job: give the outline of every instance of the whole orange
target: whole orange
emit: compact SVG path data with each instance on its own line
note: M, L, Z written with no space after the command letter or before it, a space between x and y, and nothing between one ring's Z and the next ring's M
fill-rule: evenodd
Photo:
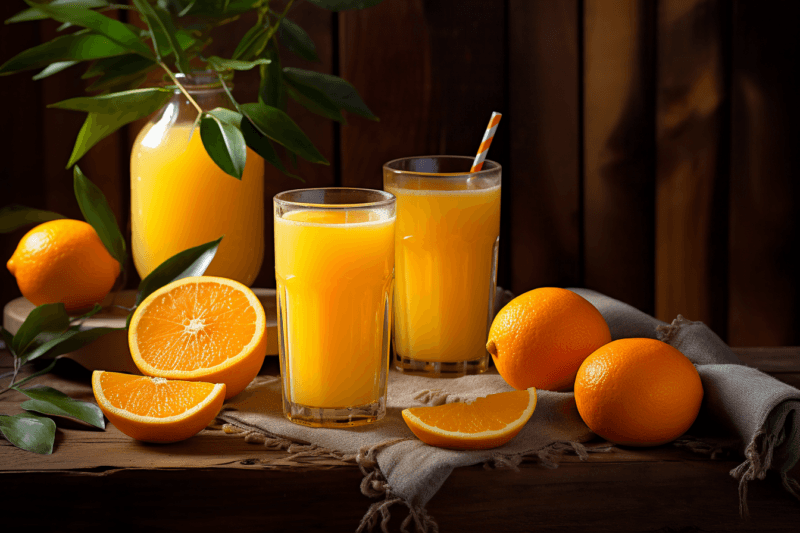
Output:
M500 374L508 384L519 390L531 387L546 390L571 389L577 371L584 359L601 346L611 341L609 328L599 311L584 298L568 290L559 288L538 288L518 296L510 302L497 314L490 328L487 347Z
M86 222L68 219L61 219L46 222L37 226L24 235L7 264L7 268L16 279L22 295L35 305L62 302L68 311L83 309L102 301L111 289L120 271L120 264L108 252L92 226Z
M574 391L577 408L583 420L592 431L609 441L619 444L635 446L654 446L672 441L687 431L698 415L703 396L703 389L697 369L680 351L658 340L641 338L615 340L597 350L584 361L577 374Z

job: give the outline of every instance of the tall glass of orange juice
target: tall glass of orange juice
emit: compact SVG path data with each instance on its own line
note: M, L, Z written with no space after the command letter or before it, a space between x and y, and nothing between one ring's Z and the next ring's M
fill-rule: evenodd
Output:
M248 147L245 169L241 180L226 174L209 157L202 143L199 128L194 127L198 111L179 90L174 96L139 133L134 143L131 156L131 202L132 254L138 274L144 278L165 260L184 250L225 236L205 274L230 278L249 286L253 283L262 263L264 248L264 209L263 188L264 160ZM199 72L181 78L187 91L203 110L208 111L218 107L228 108L232 105L215 73Z
M480 373L488 368L490 357L485 348L488 332L494 314L500 219L501 165L486 160L482 170L470 174L472 157L433 156L398 159L384 165L384 189L397 197L396 248L396 276L393 343L395 366L402 371L426 375L458 375Z
M376 421L385 415L391 327L395 247L395 198L387 192L345 188L323 188L282 192L274 197L275 260L279 322L279 346L283 391L284 414L293 422L316 427L354 426Z

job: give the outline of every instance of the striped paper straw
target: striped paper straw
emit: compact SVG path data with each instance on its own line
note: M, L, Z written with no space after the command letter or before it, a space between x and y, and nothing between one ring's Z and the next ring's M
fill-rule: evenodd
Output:
M470 172L476 172L481 170L489 148L493 139L502 115L496 112L493 112L472 166Z

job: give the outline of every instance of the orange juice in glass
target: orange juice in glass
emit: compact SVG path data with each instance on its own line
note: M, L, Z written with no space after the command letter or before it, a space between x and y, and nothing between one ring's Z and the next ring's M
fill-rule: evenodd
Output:
M397 197L396 248L396 274L393 342L395 366L402 371L427 375L458 375L479 373L487 370L490 357L485 348L488 332L494 312L500 219L501 167L496 162L486 161L482 170L470 174L472 157L432 156L394 160L384 165L384 189Z
M131 200L132 254L137 271L143 279L165 260L179 252L224 236L216 255L206 271L207 275L227 277L248 285L252 284L260 269L264 252L263 158L248 148L246 166L241 180L228 175L215 164L205 151L198 128L192 128L198 112L179 91L155 117L141 130L134 143L131 156ZM182 78L188 92L205 111L230 105L216 74L197 73Z
M288 191L274 197L275 260L279 321L279 345L283 391L284 414L293 422L316 427L354 426L371 422L384 417L389 359L394 261L395 200L390 193L362 189L329 188Z

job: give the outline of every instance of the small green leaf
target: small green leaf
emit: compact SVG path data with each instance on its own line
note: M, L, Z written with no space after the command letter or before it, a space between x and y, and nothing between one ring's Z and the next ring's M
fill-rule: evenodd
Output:
M50 358L73 352L93 342L103 336L123 328L97 327L89 329L83 330L74 327L44 343L22 356L23 364L41 357Z
M218 107L209 112L208 113L227 123L239 128L241 127L242 116L240 113L224 108Z
M125 240L121 233L115 217L102 191L95 185L75 166L73 173L74 177L74 192L84 218L95 230L111 256L119 262L121 268L125 265L126 257L126 249Z
M0 415L0 433L12 444L24 450L40 454L52 454L55 437L56 426L52 419L28 413L22 413L12 416Z
M222 72L229 70L235 70L244 71L249 70L259 65L269 64L270 60L268 59L262 58L251 61L245 61L233 59L226 59L215 56L208 57L209 66L215 71Z
M260 133L252 124L249 119L241 122L241 129L246 142L248 146L265 160L286 175L304 182L302 178L290 172L286 169L268 138Z
M318 7L332 11L354 10L363 9L374 6L380 3L383 0L307 0L312 4Z
M45 19L49 17L41 11L35 7L31 7L13 16L5 21L6 24ZM110 4L105 0L53 0L48 6L55 6L66 5L77 6L87 8L107 7Z
M63 61L59 62L53 63L46 67L40 72L32 77L33 80L38 80L43 79L62 71L78 63L78 61Z
M153 60L153 55L150 49L139 39L138 35L131 30L123 23L117 20L81 6L69 5L51 5L43 4L35 5L29 0L25 0L34 8L45 14L49 17L57 21L83 27L91 30L141 56Z
M83 61L127 54L129 49L111 41L107 37L83 31L57 37L40 45L27 49L10 59L0 67L0 75L6 75L25 70L44 68L52 63L68 61Z
M226 173L240 180L245 166L247 153L245 141L241 131L233 125L223 121L211 114L205 112L200 123L200 133L202 142L211 159Z
M285 77L295 86L303 85L316 88L323 93L339 108L369 119L377 120L376 116L371 112L352 85L343 79L336 76L295 68L285 67L283 71Z
M298 25L287 18L283 18L279 31L279 36L283 45L288 49L301 57L310 61L319 61L314 43L310 36Z
M269 26L264 24L257 24L249 29L242 38L233 53L232 58L238 60L248 60L252 58L257 57L266 46L269 40Z
M259 101L264 104L270 106L286 111L286 94L280 60L278 52L271 48L269 48L265 51L266 57L270 59L270 64L260 67L261 81L261 85L259 89Z
M139 283L136 301L137 306L149 295L163 286L173 281L187 277L202 276L216 254L219 245L223 237L219 239L182 251L163 262Z
M241 111L248 117L256 128L264 135L284 146L291 151L296 153L310 162L328 164L326 160L309 139L287 114L277 108L259 103L248 103L240 106Z
M84 124L77 137L73 151L67 166L69 168L83 156L94 145L123 126L133 121L147 116L162 107L172 95L172 90L157 88L133 90L91 97L79 97L52 104L48 107L89 112Z
M36 209L31 208L19 205L8 205L0 209L0 233L8 233L30 224L36 224L52 220L63 219L64 216L54 212Z
M145 0L132 0L135 6L144 19L150 31L152 39L155 45L155 49L158 50L163 46L168 45L176 60L176 66L180 72L186 74L190 69L189 63L183 49L177 41L175 37L177 31L168 12L160 7L155 7L151 5ZM156 54L159 55L158 60L161 60L160 54Z
M319 115L342 123L346 122L339 109L323 92L313 87L300 84L296 84L288 76L285 79L290 86L288 93L291 97L309 110Z
M85 422L101 429L105 429L105 423L102 412L98 406L92 403L76 400L53 388L46 386L36 386L25 389L14 388L32 399L22 403L21 407L28 411L33 411L47 415L71 417Z
M64 303L52 303L41 305L33 309L19 328L13 338L12 347L15 354L22 356L40 334L60 333L66 330L69 326L70 319L64 307Z

